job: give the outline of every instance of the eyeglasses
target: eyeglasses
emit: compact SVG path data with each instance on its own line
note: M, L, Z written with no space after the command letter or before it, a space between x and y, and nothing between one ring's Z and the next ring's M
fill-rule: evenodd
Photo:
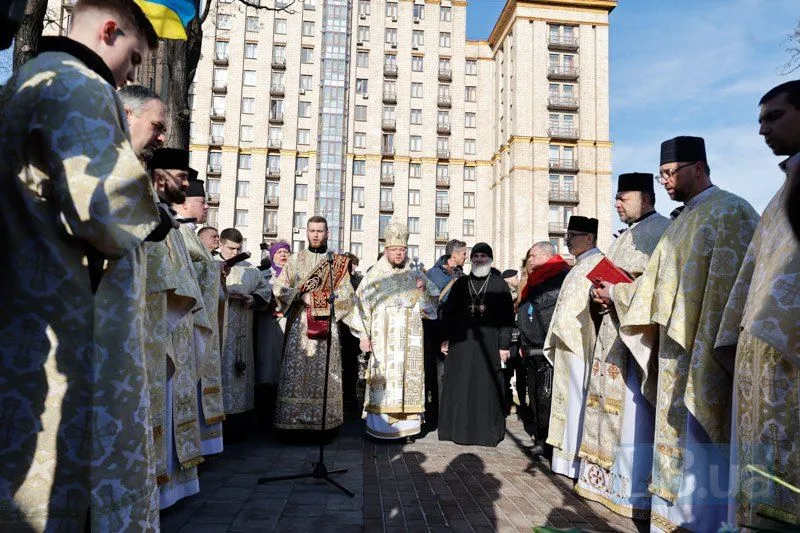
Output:
M673 169L660 170L655 174L654 179L659 183L668 181L671 178L675 176L678 172L684 168L694 165L697 162L690 162L679 166Z

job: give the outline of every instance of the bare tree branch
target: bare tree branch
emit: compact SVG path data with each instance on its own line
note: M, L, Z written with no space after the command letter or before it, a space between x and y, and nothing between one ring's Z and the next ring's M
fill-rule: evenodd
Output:
M800 68L800 20L793 32L787 36L784 42L786 43L786 50L790 55L789 59L785 64L782 70L784 75L790 74Z
M297 0L292 0L285 5L279 7L275 6L271 6L263 5L260 0L238 0L238 2L244 5L255 9L279 12L284 12L288 14L294 14L297 12L291 8ZM275 0L276 5L279 0Z

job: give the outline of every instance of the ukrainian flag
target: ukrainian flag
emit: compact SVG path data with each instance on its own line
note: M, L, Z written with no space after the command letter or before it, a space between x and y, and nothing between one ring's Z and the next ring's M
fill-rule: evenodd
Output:
M165 39L187 40L186 28L196 14L194 0L135 0L151 22L158 36Z

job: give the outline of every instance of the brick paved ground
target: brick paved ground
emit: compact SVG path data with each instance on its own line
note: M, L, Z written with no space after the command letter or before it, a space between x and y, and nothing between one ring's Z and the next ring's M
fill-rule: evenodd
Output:
M552 474L546 463L529 457L524 451L529 441L520 423L509 417L507 438L496 448L466 447L438 441L434 432L410 445L376 444L362 439L360 422L348 423L337 440L326 449L326 462L329 468L350 468L349 472L334 478L357 494L351 499L324 483L314 480L300 480L257 485L260 475L276 476L310 470L317 457L317 448L311 446L279 444L273 440L258 440L227 447L224 454L211 460L201 471L201 493L180 502L162 514L162 531L193 533L255 531L427 532L450 531L531 531L531 526L548 524L557 527L576 527L586 531L636 531L635 524L573 494L569 480Z

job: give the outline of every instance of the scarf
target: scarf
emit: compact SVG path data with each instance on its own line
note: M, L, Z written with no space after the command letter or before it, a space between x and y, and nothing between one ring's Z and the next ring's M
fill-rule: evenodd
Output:
M274 272L276 277L280 275L283 268L274 262L274 255L278 250L284 249L291 253L290 245L286 242L274 242L268 249L272 263L272 268Z
M527 282L522 291L520 301L525 301L529 290L535 286L546 281L551 278L560 273L570 269L569 265L560 255L556 254L545 263L535 268L532 273L528 276Z

